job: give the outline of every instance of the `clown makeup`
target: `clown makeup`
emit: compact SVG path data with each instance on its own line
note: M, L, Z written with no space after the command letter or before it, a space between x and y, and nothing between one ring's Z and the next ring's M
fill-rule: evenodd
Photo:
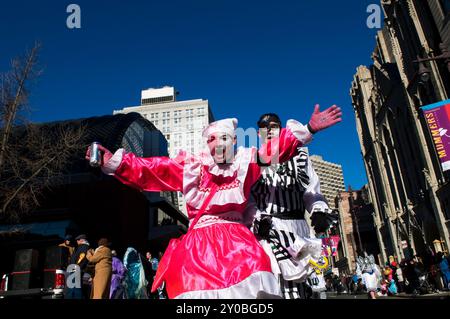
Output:
M265 142L270 139L274 137L278 137L280 132L281 127L279 123L274 121L269 121L271 122L263 122L261 123L259 128L259 132L261 139Z
M207 143L210 153L214 160L218 164L228 164L233 162L234 158L234 144L236 143L236 139L225 133L218 132L212 134L208 136Z

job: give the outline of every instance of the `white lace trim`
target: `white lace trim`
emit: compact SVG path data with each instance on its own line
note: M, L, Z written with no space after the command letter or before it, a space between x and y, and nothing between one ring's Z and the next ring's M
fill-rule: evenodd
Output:
M201 160L203 165L208 167L208 172L215 176L232 177L239 168L239 162L238 160L243 150L239 149L238 150L232 163L226 164L217 164L214 160L210 153L202 153Z
M123 155L125 151L123 148L119 148L113 155L108 162L104 163L104 164L101 168L101 169L105 174L110 175L114 175L115 172L120 165L122 161Z
M273 298L281 299L281 293L278 281L276 277L272 273L264 271L260 271L252 274L242 281L232 286L226 288L213 290L201 290L185 292L175 297L177 299L257 299L275 299Z
M197 223L194 227L194 229L203 227L219 223L237 223L242 224L243 218L241 213L233 211L229 212L228 212L216 215L205 215L201 217L200 218Z
M237 174L234 182L229 185L219 188L211 200L208 207L216 205L222 206L229 203L240 204L245 203L244 189L244 185L249 165L252 159L253 149L240 147L237 152L234 162L234 165L230 165L227 169L228 171L227 176L233 176ZM185 197L186 203L195 209L199 209L209 193L210 189L202 189L200 186L202 175L202 166L208 163L203 160L195 160L185 164L184 166L183 187L183 192ZM217 168L216 172L218 173L221 168ZM209 166L207 171L211 170L211 166ZM213 165L218 165L214 163Z

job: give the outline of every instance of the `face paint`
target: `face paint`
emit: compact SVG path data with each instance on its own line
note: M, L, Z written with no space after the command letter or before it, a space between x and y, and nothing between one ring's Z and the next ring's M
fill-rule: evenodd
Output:
M234 156L234 145L235 141L234 138L229 135L223 133L217 132L219 133L214 133L209 136L207 142L208 147L211 155L216 163L221 164L229 163L233 162Z
M268 121L262 121L260 125L259 132L263 141L270 140L271 138L279 136L280 128L281 128L279 123L274 121L266 122Z

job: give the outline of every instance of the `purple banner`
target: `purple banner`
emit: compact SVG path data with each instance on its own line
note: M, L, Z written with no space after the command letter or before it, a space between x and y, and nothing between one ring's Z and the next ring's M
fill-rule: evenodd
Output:
M443 171L450 170L450 100L446 100L434 104L422 107L424 114L426 122L430 131L437 154L442 166Z

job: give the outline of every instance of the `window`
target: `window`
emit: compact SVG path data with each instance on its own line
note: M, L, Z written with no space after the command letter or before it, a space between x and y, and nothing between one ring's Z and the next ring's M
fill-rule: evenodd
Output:
M175 111L174 112L174 117L181 117L181 110L177 110Z
M189 116L193 116L193 109L188 109L187 108L186 113L187 118Z
M168 111L166 112L162 112L162 117L165 118L169 118L170 116L170 112Z
M181 119L179 118L174 118L174 124L180 124L181 123Z
M162 96L164 97L148 98L142 99L141 102L142 105L155 104L161 103L174 101L174 96Z

